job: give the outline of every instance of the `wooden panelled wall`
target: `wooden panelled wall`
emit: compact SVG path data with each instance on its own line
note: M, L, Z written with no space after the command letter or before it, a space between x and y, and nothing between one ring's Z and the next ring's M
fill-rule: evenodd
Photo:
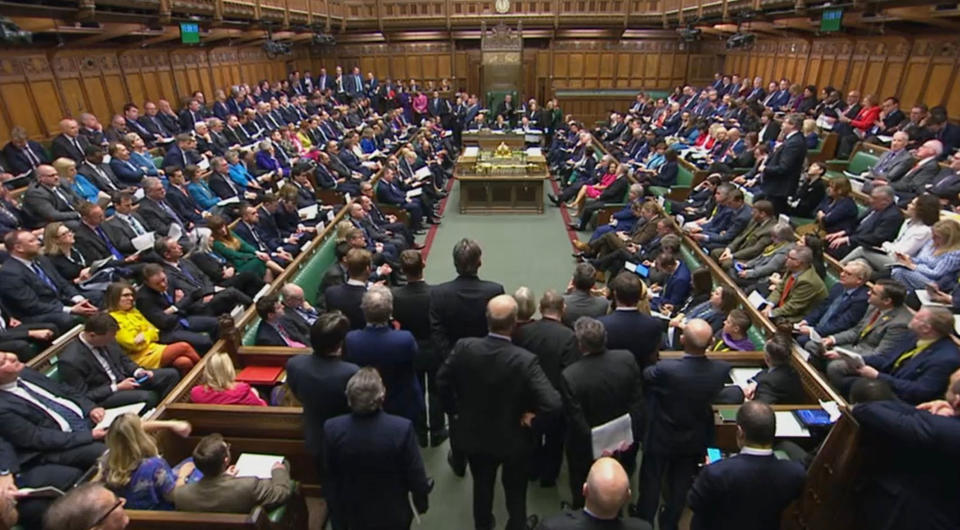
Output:
M524 95L541 99L551 97L555 90L569 88L590 89L668 89L685 82L702 83L711 80L713 73L723 66L723 56L689 49L687 44L671 40L599 41L578 40L574 41L559 41L540 47L526 47L523 56L525 78L521 81ZM461 50L448 43L395 43L397 44L340 45L314 58L314 68L326 67L329 72L338 64L348 68L358 64L364 73L373 71L382 79L388 76L394 79L415 79L422 83L428 80L449 79L454 85L474 93L479 91L481 52L477 49Z
M85 111L95 114L106 128L113 114L121 113L124 104L130 101L142 106L145 100L168 99L176 110L180 108L180 102L196 90L203 90L209 101L213 99L213 90L242 82L253 83L261 79L279 79L286 75L287 66L284 60L270 60L257 48L223 48L171 50L59 50L48 53L23 53L3 52L0 56L0 145L8 140L10 127L14 125L24 126L33 138L49 137L59 133L59 122L63 116L78 116ZM301 67L308 67L309 59L305 55L287 60Z
M761 77L767 80L785 77L793 81L822 87L828 85L847 90L857 89L866 94L874 94L881 97L898 96L904 109L920 101L930 106L946 104L950 117L960 117L960 39L955 34L908 39L900 37L831 38L810 41L793 39L760 39L749 52L727 52L723 71Z

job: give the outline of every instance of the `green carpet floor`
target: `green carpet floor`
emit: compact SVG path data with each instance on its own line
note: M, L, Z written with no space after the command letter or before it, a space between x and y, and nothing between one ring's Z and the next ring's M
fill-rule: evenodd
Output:
M475 238L484 248L480 278L501 282L509 294L522 285L532 289L538 299L546 289L565 290L575 263L570 257L571 248L560 210L549 205L543 215L462 215L458 213L459 187L455 184L448 200L442 223L436 232L427 258L426 279L431 284L440 283L456 277L452 259L452 247L463 237ZM423 449L422 453L428 474L436 480L436 486L430 498L430 509L422 518L422 525L412 527L433 530L469 529L473 527L472 512L472 481L468 472L464 478L457 478L445 462L449 444L445 443L440 447ZM564 468L555 488L541 488L538 483L530 483L527 496L528 514L548 515L558 513L560 500L570 500L567 475ZM503 528L507 520L502 488L498 481L495 496L494 511L498 528Z

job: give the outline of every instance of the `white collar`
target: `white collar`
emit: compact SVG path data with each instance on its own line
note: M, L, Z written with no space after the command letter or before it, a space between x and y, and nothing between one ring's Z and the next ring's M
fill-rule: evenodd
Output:
M347 285L360 286L366 286L366 282L364 282L350 278L346 282Z
M757 448L748 446L744 446L738 454L744 455L761 456L769 456L773 455L773 448Z

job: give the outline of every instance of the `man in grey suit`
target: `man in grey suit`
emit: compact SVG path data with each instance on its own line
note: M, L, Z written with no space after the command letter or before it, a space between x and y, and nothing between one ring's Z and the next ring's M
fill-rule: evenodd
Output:
M837 382L846 373L847 363L833 350L837 345L864 355L884 354L890 351L910 333L907 326L913 316L904 303L908 291L902 284L890 279L880 279L871 287L868 299L870 307L861 320L853 327L823 338L821 343L808 342L804 347L809 351L816 354L824 350L823 357L829 361L826 372L831 379Z
M890 184L898 196L898 203L902 206L911 199L919 194L928 184L933 182L940 170L938 162L944 148L942 143L938 140L927 140L916 151L917 161L904 175L901 179Z
M579 263L576 268L571 283L572 288L568 294L564 295L564 310L562 322L571 328L578 318L585 316L595 318L605 315L609 309L609 301L605 298L591 294L591 290L596 282L596 270L590 263Z
M77 208L80 199L68 188L60 186L60 179L57 171L52 165L40 164L35 170L37 181L29 186L23 197L23 210L30 218L35 226L41 226L46 223L54 221L66 221L75 220L80 218Z
M738 262L734 261L734 265L728 273L744 291L748 293L758 286L765 287L767 278L773 273L783 269L788 252L794 247L793 241L794 237L792 227L785 223L776 223L771 233L771 243L756 257L741 264L742 268L737 267Z
M909 171L914 162L914 158L906 148L910 140L907 133L900 131L893 135L891 142L891 148L879 158L877 162L870 170L867 176L874 180L865 184L863 190L866 194L875 186L885 185L899 180Z

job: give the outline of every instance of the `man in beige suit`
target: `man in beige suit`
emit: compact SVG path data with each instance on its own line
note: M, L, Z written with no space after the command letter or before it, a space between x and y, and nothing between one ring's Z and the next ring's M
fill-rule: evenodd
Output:
M284 464L278 463L273 466L271 479L261 479L253 477L237 477L228 469L231 459L229 446L220 434L213 434L202 438L193 452L194 465L205 475L202 479L174 490L174 503L177 510L201 512L246 513L258 505L263 505L269 508L284 503L291 494L292 486L288 470Z
M788 252L786 264L787 273L776 288L767 299L769 305L764 311L769 318L783 318L792 323L800 321L817 304L827 296L827 290L823 281L812 266L813 254L809 247L801 246L796 246Z
M754 202L752 218L744 230L725 248L716 248L711 251L711 256L718 261L724 269L728 269L733 265L733 261L745 262L759 256L772 240L771 234L776 221L776 216L771 202L764 200Z

